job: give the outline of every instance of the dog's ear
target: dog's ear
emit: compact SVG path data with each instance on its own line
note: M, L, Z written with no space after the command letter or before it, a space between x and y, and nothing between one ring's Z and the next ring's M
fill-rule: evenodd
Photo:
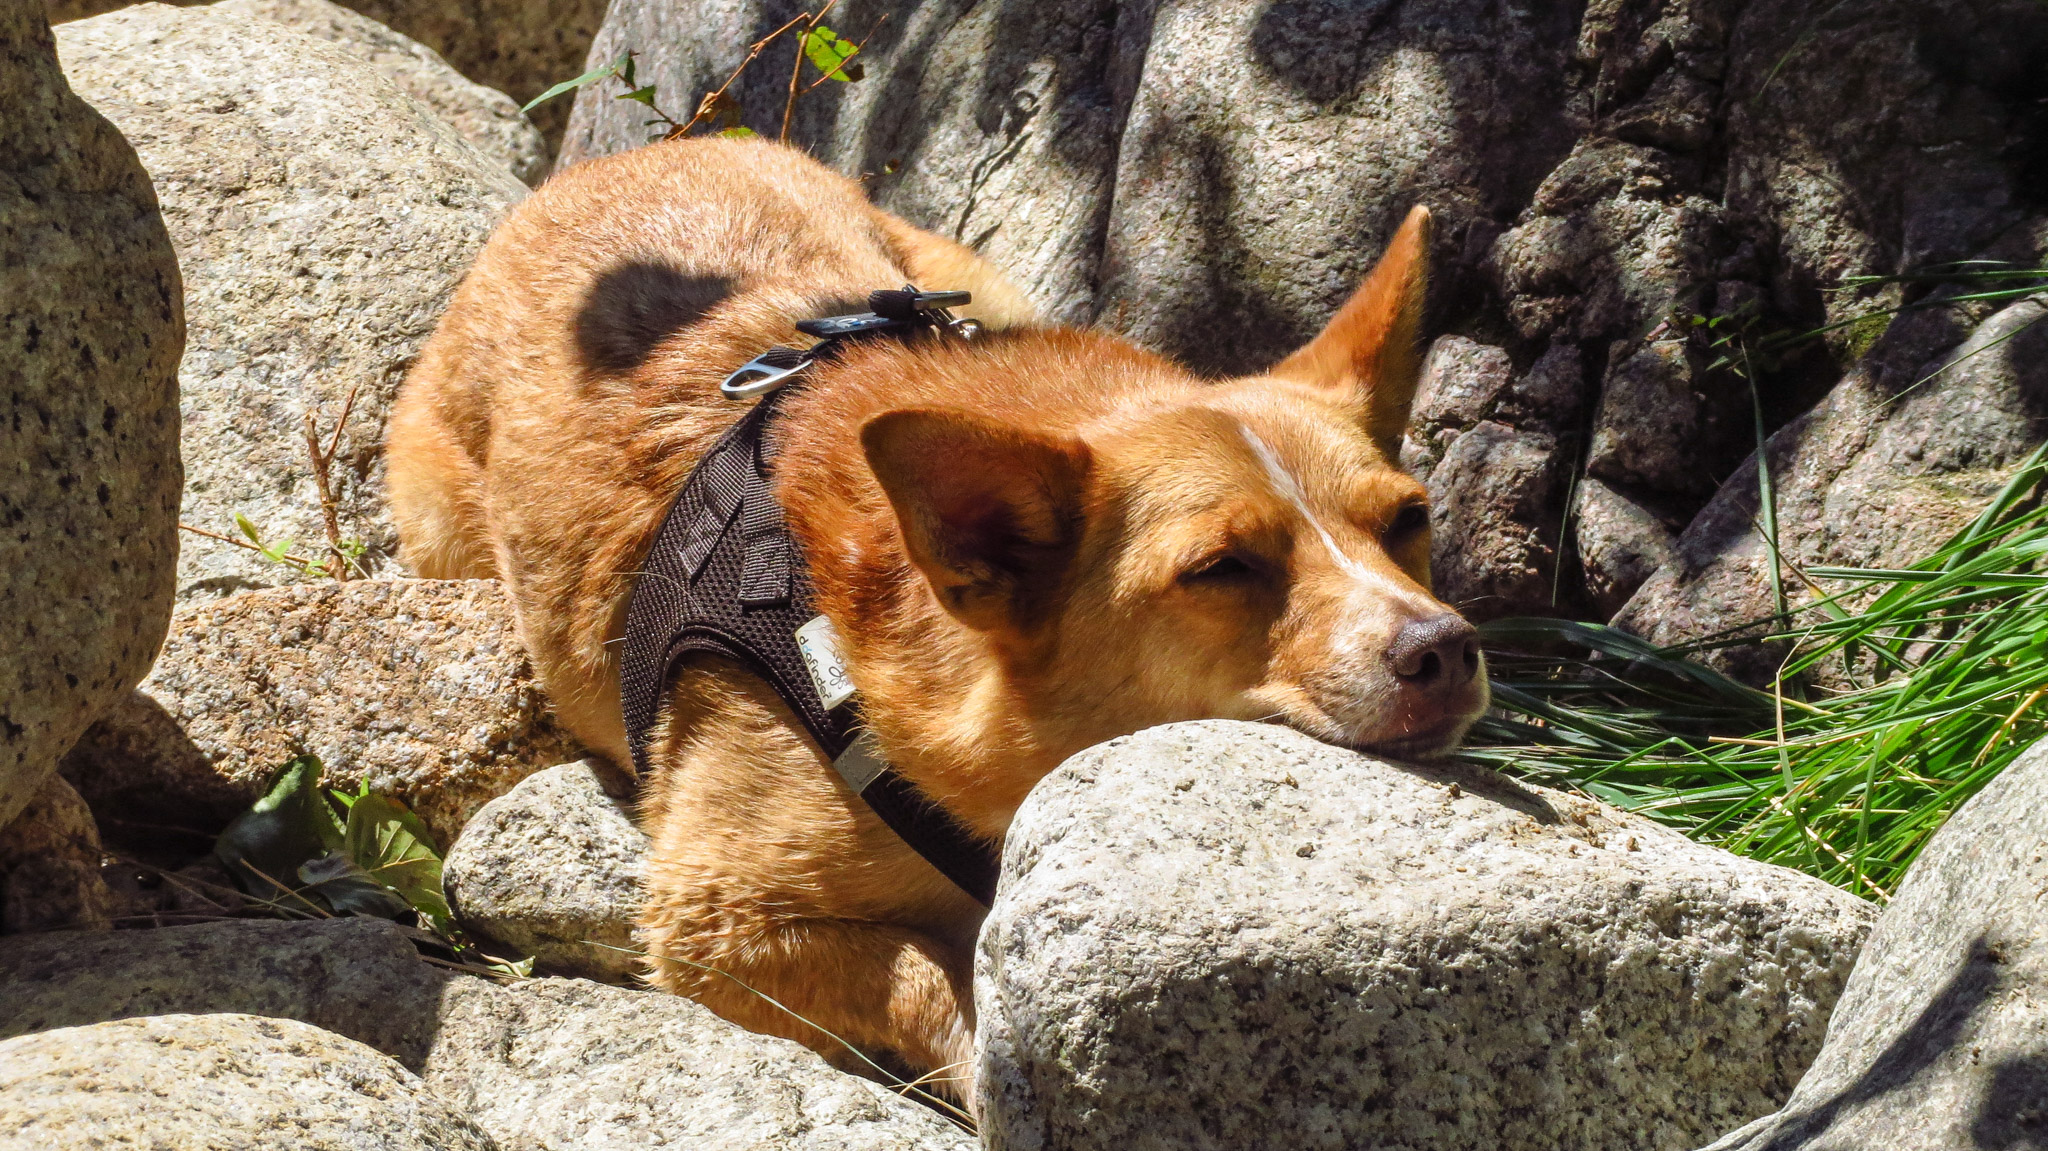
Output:
M1038 621L1080 536L1083 516L1083 495L1092 460L1086 444L1075 438L1024 432L958 410L907 409L886 412L867 421L860 434L866 457L896 513L912 562L924 573L947 612L978 630L1029 633Z
M1420 370L1418 339L1425 300L1432 218L1425 206L1414 206L1372 272L1315 339L1279 363L1269 374L1325 388L1362 407L1366 429L1391 463L1397 460Z

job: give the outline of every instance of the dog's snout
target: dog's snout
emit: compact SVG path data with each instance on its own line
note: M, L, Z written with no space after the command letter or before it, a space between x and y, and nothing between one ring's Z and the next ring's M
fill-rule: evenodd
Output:
M1406 683L1426 691L1437 692L1456 690L1470 683L1479 673L1480 655L1476 629L1458 615L1445 613L1430 618L1410 621L1402 626L1387 649L1387 659L1395 675Z

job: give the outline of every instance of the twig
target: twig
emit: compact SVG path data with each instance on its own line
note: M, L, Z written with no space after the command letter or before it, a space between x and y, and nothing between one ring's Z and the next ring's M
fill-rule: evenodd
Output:
M828 0L815 15L809 15L804 31L799 37L797 50L795 54L788 87L788 92L778 141L786 144L796 102L800 94L799 87L802 65L806 55L805 48L811 36L826 15L838 0Z
M185 523L180 522L178 528L211 539L246 549L263 553L263 548L245 539L214 532ZM310 568L318 566L315 561L292 553L285 553L282 558L287 562Z
M331 463L338 450L342 435L356 399L360 380L350 390L345 399L341 414L326 449L322 450L313 411L309 409L303 415L303 426L306 444L314 474L330 555L325 566L330 576L338 582L348 582L348 557L343 549L338 519L338 511L330 480Z
M809 12L800 14L767 36L751 45L747 56L718 89L705 96L690 121L668 133L663 140L673 140L683 136L696 127L698 123L711 113L730 87L768 45L788 30L809 17Z

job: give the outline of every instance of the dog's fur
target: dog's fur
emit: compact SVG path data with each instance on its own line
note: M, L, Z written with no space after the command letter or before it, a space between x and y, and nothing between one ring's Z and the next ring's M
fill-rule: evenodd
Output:
M743 410L716 392L722 375L770 345L791 340L794 320L857 309L871 288L969 289L990 333L974 341L876 341L814 371L778 426L777 491L815 579L819 607L842 635L868 723L902 774L976 833L998 842L1030 787L1069 754L1156 723L1207 717L1278 720L1339 744L1417 756L1452 747L1485 703L1472 630L1430 595L1424 489L1395 464L1416 375L1429 215L1416 208L1367 282L1317 339L1264 375L1212 383L1108 334L1038 327L1023 297L974 254L872 208L858 187L791 150L765 144L692 139L573 167L517 207L480 256L403 390L389 436L389 484L407 561L420 576L504 578L537 670L570 730L618 764L628 764L615 661L634 571L695 460ZM754 1030L796 1038L848 1067L854 1058L824 1030L911 1074L964 1065L971 1049L970 951L982 910L899 841L842 783L783 703L757 679L719 660L688 666L668 693L639 804L652 845L640 928L652 980Z

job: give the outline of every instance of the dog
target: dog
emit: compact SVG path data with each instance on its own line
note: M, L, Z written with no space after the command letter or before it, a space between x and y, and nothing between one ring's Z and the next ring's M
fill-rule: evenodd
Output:
M807 319L854 310L874 288L967 289L984 332L972 340L868 341L817 367L779 412L775 491L864 701L864 722L899 772L973 834L997 844L1033 784L1080 749L1154 725L1203 717L1282 722L1332 743L1410 759L1447 752L1487 705L1486 681L1473 628L1431 594L1426 490L1397 464L1416 380L1431 217L1417 206L1365 282L1313 340L1259 376L1210 381L1107 333L1043 326L1025 296L970 250L879 211L855 183L778 144L708 138L666 142L565 170L517 206L489 240L402 388L388 436L388 486L405 562L423 578L501 578L538 674L569 731L620 766L630 762L620 711L617 652L636 571L693 465L747 405L720 397L719 380ZM651 846L638 929L650 981L755 1031L795 1039L851 1071L873 1064L971 1100L971 951L984 910L892 833L841 780L780 697L736 663L705 659L683 667L666 691L637 804Z

